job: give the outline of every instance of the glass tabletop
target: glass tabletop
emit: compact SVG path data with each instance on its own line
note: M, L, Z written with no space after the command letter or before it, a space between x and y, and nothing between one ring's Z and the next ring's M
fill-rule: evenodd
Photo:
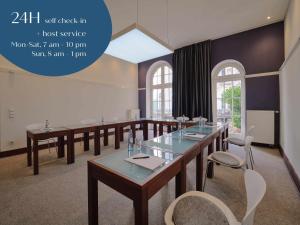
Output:
M201 127L197 125L191 127L180 130L160 136L147 141L144 141L143 144L145 146L157 148L161 149L163 151L169 151L174 153L175 154L183 154L192 148L195 144L199 142L199 140L192 140L184 138L184 134L189 132L202 134L206 136L207 136L214 133L218 131L221 127L215 126L207 126Z
M145 146L141 146L138 150L136 146L132 151L124 150L119 150L116 152L107 156L92 160L92 162L96 163L116 172L123 176L128 178L134 182L138 184L142 184L146 182L149 178L151 176L161 171L168 165L180 158L182 156L171 153L173 152L163 151L157 148L150 148ZM166 161L158 167L154 171L132 163L124 160L139 153L141 153L152 156L158 157Z

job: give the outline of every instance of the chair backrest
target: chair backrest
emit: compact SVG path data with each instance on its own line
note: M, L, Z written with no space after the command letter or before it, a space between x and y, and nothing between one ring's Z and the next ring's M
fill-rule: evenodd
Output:
M177 117L176 120L179 121L183 122L184 121L189 121L189 117L184 117L186 116L182 117Z
M254 221L255 212L258 205L261 201L265 194L266 190L266 184L264 179L260 174L253 170L246 170L244 175L245 179L245 184L247 195L247 210L245 215L242 221L242 225L253 225Z
M84 125L88 125L97 123L98 121L95 119L83 119L85 120L81 120L80 123Z
M45 124L41 123L33 123L35 124L30 124L26 126L26 130L38 130L44 128L45 128Z
M252 125L247 129L246 136L253 136L253 132L255 128L255 127L256 126Z

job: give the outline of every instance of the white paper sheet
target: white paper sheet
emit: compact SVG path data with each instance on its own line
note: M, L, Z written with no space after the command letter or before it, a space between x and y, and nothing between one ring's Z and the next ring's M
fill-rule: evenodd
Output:
M134 159L132 158L139 157L150 156L142 153L139 153L135 155L125 159L125 160L129 162L143 167L151 170L155 170L158 167L162 165L165 161L165 160L158 157L152 156L148 157L150 158L140 159Z
M199 140L203 139L206 135L201 134L197 133L185 133L183 136L184 138L192 140Z

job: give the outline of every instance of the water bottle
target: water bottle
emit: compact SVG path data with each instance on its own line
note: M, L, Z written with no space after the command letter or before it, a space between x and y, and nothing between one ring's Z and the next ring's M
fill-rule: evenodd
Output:
M203 117L199 116L199 121L198 122L200 128L202 125L202 118Z
M134 147L133 134L132 130L130 128L128 135L128 151L133 151Z
M48 129L49 127L49 121L47 119L45 122L45 129Z

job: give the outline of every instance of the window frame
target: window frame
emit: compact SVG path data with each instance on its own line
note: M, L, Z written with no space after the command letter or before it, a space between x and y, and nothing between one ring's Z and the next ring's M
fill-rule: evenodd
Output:
M165 89L170 88L171 88L172 91L173 75L173 69L171 65L168 62L164 61L159 61L153 64L152 64L147 73L146 89L147 93L146 106L147 113L147 117L153 117L153 90L155 89L159 89L162 91L161 96L161 117L164 118L172 117L172 109L170 113L171 114L165 114ZM172 72L172 82L168 83L165 83L165 76L164 67L167 66ZM161 84L154 85L153 83L153 79L154 75L159 68L161 68ZM172 103L172 98L171 100L171 105Z
M212 94L213 116L213 121L217 122L217 83L220 82L232 81L231 82L237 81L241 81L241 98L240 96L241 102L241 133L239 134L233 134L235 135L243 137L245 133L246 109L245 111L245 107L246 103L245 94L246 90L245 81L245 70L242 64L239 62L235 60L224 60L216 65L212 71ZM227 67L233 67L237 69L240 73L238 74L227 75L219 76L218 75L220 71L226 68Z

